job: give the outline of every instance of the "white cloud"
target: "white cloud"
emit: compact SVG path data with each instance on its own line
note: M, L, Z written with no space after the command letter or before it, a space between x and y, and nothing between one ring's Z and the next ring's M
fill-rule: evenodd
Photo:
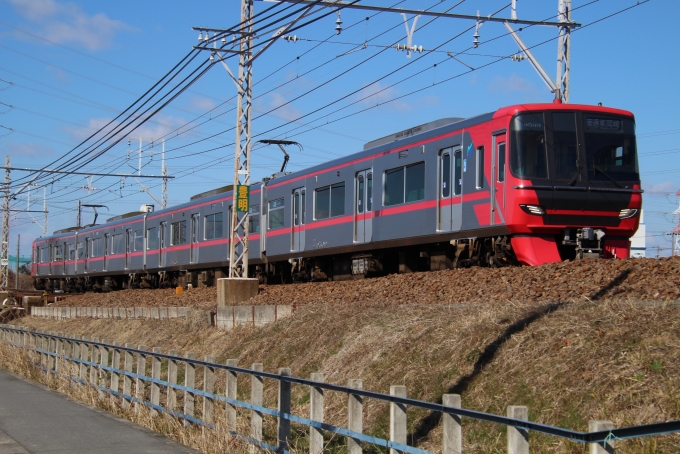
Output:
M643 187L646 192L659 193L675 193L680 186L677 182L668 181L661 183L655 183L657 184L647 182L643 182Z
M50 74L54 80L65 84L69 83L71 79L70 79L69 75L62 70L51 66L47 66L47 70Z
M506 95L514 95L518 94L527 95L531 97L536 97L540 95L538 87L531 81L512 73L507 79L501 76L495 76L492 80L488 88L492 93L500 93Z
M54 154L53 148L49 146L37 143L12 143L8 145L8 150L13 158L24 158L31 157L29 158L47 157Z
M154 140L158 141L165 135L173 131L178 127L186 123L184 118L165 115L159 115L152 120L146 123L131 133L129 132L130 128L126 128L124 134L116 133L116 138L131 136L136 137L141 137L145 140ZM87 127L77 128L67 127L66 130L71 136L73 140L81 141L85 139L101 128L111 122L111 118L90 118ZM113 122L95 137L101 137L101 134L110 133L119 126L119 122Z
M76 3L60 3L54 0L8 0L19 14L38 25L36 33L49 40L61 44L73 44L94 51L109 47L115 34L120 31L131 30L132 28L121 21L108 18L105 14L101 13L90 15L85 12Z
M374 106L385 103L397 97L401 94L397 88L393 87L384 87L384 89L379 81L366 87L358 93L357 98L363 104L367 106ZM405 111L411 111L413 106L401 100L397 100L388 103L390 110Z
M210 98L201 96L195 96L190 99L189 105L189 109L204 112L214 109L217 106L214 100Z
M300 118L302 115L301 111L293 107L289 104L286 104L287 101L284 96L276 92L272 94L272 95L268 101L269 106L268 111L272 108L277 108L271 115L284 120L290 121L294 121Z

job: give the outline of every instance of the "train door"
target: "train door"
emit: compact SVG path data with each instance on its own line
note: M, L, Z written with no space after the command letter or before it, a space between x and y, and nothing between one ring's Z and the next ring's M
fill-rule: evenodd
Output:
M199 234L199 214L191 214L191 222L190 245L190 263L198 263L199 246L198 248Z
M129 269L131 264L131 254L133 249L133 245L134 239L132 230L126 230L125 263L125 269Z
M371 168L357 173L355 179L355 216L354 241L358 243L370 242L372 238L372 205L373 177Z
M63 242L62 260L63 264L62 265L62 270L63 274L67 274L67 269L68 251L69 251L67 242Z
M294 252L299 252L304 250L305 238L306 196L306 192L305 188L298 188L293 191L292 200L292 244L291 250Z
M166 251L167 245L166 226L167 222L161 222L159 226L159 267L162 268L166 266Z
M109 252L110 234L104 234L104 245L103 252L104 256L103 259L103 271L108 271Z
M491 225L506 223L504 218L505 210L505 180L506 158L506 132L493 135L491 163L492 161L491 185L492 189L491 194Z
M439 167L439 181L438 202L439 206L437 231L448 232L455 232L460 231L462 224L462 197L463 159L461 147L451 147L441 151Z

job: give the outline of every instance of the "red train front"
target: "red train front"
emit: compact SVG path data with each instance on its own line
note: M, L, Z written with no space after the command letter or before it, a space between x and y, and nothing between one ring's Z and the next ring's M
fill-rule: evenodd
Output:
M638 228L642 193L637 162L634 118L631 112L601 107L559 104L538 104L504 108L495 113L492 127L508 130L493 134L497 156L507 156L506 174L493 176L490 180L495 182L493 203L497 208L494 214L501 223L503 217L512 237L512 248L520 263L531 265L583 257L628 258L630 251L630 238Z

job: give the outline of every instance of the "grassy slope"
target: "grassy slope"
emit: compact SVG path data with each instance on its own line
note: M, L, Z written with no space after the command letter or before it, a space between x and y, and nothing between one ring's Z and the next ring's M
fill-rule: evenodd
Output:
M364 388L387 393L391 384L406 384L409 397L437 402L446 391L460 393L465 408L503 414L507 405L528 405L531 419L576 430L586 430L588 419L611 419L617 427L680 419L680 318L678 306L585 300L561 305L505 303L429 307L416 305L301 306L291 318L260 329L242 328L226 334L213 329L199 330L178 322L78 320L61 322L25 318L23 324L37 328L91 336L171 349L213 355L220 361L236 357L244 368L255 362L263 362L266 371L275 371L280 367L291 367L293 375L307 377L313 372L325 372L327 381L345 385L348 379L363 378ZM505 432L497 426L464 420L465 452L504 452ZM441 437L437 416L409 412L410 429L422 446L439 452ZM619 452L680 452L680 435L674 435L619 443ZM387 436L388 406L372 403L365 405L364 425L372 433ZM533 452L586 452L582 445L531 434ZM331 395L327 399L326 418L335 424L345 425L344 399ZM306 390L297 389L295 413L308 415ZM239 382L242 397L247 398L249 381ZM270 385L266 395L274 400L275 389Z

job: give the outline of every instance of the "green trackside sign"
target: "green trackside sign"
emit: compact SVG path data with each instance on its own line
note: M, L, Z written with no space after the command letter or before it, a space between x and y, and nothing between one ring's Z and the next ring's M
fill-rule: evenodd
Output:
M236 202L237 212L249 212L249 203L250 185L237 185L236 192Z

